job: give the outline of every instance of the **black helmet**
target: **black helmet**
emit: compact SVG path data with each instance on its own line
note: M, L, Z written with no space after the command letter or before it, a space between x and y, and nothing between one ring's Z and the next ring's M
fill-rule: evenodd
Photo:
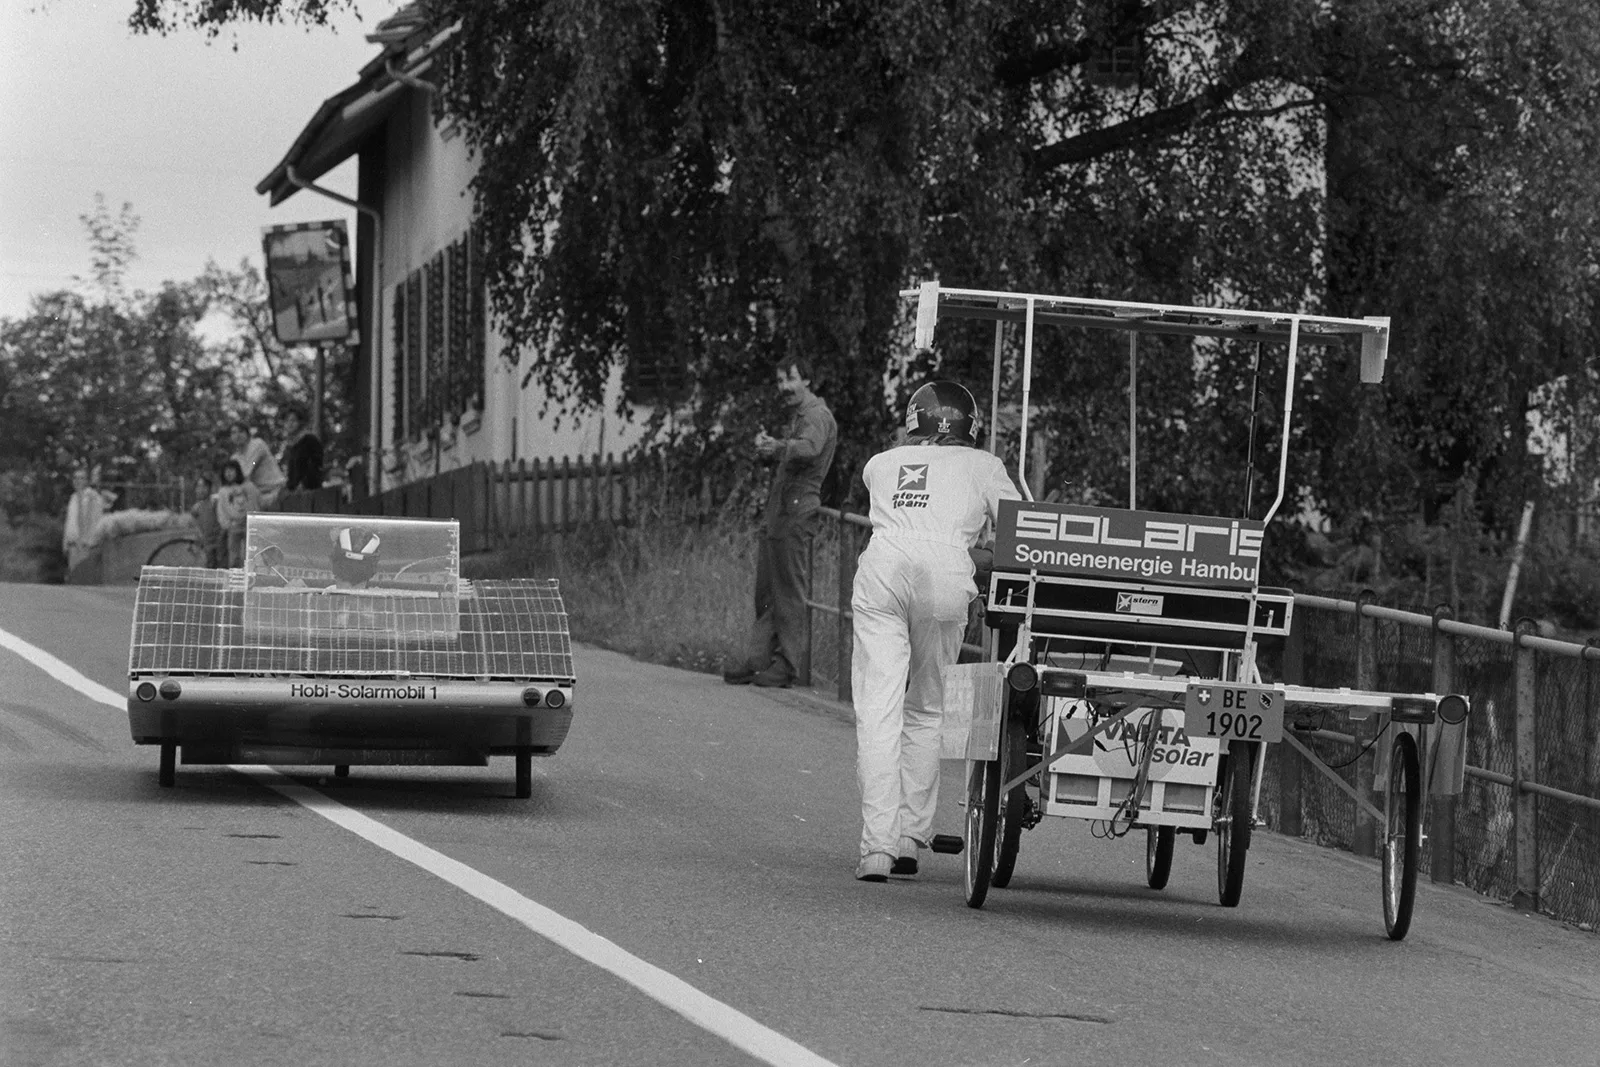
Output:
M330 557L330 565L336 579L347 584L358 584L369 580L377 571L380 542L379 535L368 527L352 526L332 530L329 535L334 544Z
M909 436L933 438L944 436L954 436L976 446L978 423L974 397L964 386L949 380L933 380L919 387L913 395L906 410L905 429Z

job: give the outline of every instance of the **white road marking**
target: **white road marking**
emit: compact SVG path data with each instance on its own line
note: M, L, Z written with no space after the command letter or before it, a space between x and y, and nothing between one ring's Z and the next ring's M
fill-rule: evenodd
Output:
M127 696L116 692L91 680L60 659L0 628L0 646L8 649L32 663L57 680L96 701L126 711Z
M652 999L759 1060L777 1067L835 1067L832 1062L666 971L631 954L600 935L521 894L510 887L308 787L298 784L271 767L232 765L230 769L256 778L260 783L386 851L429 872L516 921L579 958L618 977ZM58 658L0 628L0 645L40 668L55 679L95 701L125 711L128 698L88 678Z

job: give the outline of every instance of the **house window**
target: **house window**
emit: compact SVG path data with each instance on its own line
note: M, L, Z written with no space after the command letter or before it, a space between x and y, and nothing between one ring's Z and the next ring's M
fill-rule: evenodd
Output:
M483 408L485 387L484 372L486 349L485 301L477 235L470 230L394 287L393 351L394 441L417 440L425 433L441 426L445 418L457 419L469 407Z
M449 304L448 359L449 410L452 415L459 415L467 406L471 379L469 355L471 332L469 327L470 299L470 285L466 268L468 241L464 236L451 244L448 250Z
M408 439L418 440L425 423L426 410L425 406L422 333L423 319L423 283L421 271L415 271L407 278L406 311L406 347L405 352L406 374L405 400L407 413L406 426Z
M406 357L407 315L406 284L403 280L394 286L393 297L393 337L392 344L393 404L391 413L392 437L396 442L405 439L409 425L405 400L407 361Z
M486 296L482 260L482 244L479 227L472 227L465 238L469 300L469 351L468 366L472 403L481 411L484 406L486 351Z
M427 380L425 388L427 426L431 429L440 426L446 414L447 387L446 382L447 366L445 342L445 293L446 283L444 254L440 251L424 269L426 289L426 356Z
M646 406L660 405L674 406L686 400L689 393L688 375L681 363L672 357L649 353L631 355L624 370L623 385L630 404Z
M1159 21L1165 14L1159 4L1153 11L1142 10L1142 0L1105 0L1105 24L1100 34L1101 40L1094 50L1085 67L1085 79L1091 84L1117 88L1132 88L1138 85L1141 74L1144 28L1151 21Z

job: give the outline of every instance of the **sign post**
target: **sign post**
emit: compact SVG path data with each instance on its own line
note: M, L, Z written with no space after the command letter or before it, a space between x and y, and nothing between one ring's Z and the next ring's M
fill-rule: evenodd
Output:
M267 227L263 231L263 245L275 337L285 345L311 344L316 346L316 373L311 422L313 434L323 437L327 345L359 343L347 228L343 219Z

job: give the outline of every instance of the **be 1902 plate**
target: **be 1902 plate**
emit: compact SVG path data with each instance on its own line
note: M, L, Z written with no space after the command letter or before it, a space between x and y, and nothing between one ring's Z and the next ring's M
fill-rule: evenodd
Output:
M1191 736L1205 736L1228 740L1278 742L1282 740L1285 698L1282 689L1277 687L1217 682L1190 684L1185 693L1185 730Z

